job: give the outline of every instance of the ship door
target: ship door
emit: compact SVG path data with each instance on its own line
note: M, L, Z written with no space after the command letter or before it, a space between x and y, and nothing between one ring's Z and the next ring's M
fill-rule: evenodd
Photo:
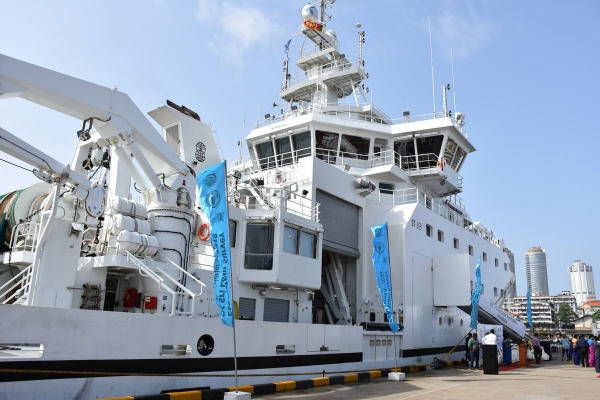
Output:
M412 313L413 335L413 345L415 348L430 347L434 341L433 332L433 294L432 271L432 258L421 255L417 253L413 253L412 260L412 305L411 309Z
M108 277L106 281L106 291L104 295L104 302L103 311L114 311L116 303L117 297L116 297L118 289L119 277Z

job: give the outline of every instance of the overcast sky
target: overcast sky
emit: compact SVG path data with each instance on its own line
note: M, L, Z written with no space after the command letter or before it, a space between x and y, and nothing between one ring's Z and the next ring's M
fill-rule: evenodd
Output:
M473 219L485 223L515 253L519 294L526 294L524 253L532 245L546 248L551 293L569 290L568 265L578 258L597 268L596 283L600 274L598 245L599 206L594 203L598 197L600 88L600 35L599 31L600 1L464 1L338 0L327 28L337 30L343 52L350 58L358 53L355 23L360 22L367 35L364 50L371 100L391 117L400 117L407 108L414 115L433 112L428 24L431 20L437 110L441 109L441 86L452 81L450 56L452 47L456 85L450 93L450 107L467 115L465 128L477 151L469 156L460 174L465 178L462 196ZM300 25L300 10L307 1L295 0L209 0L187 1L145 0L59 1L1 0L0 53L123 91L145 112L162 105L168 99L197 111L218 133L226 158L237 159L237 141L244 139L259 116L270 113L281 83L284 45ZM76 145L81 122L18 99L0 101L0 126L39 146L62 162L68 162ZM31 174L1 162L0 194L37 182ZM291 52L297 52L301 44L292 42Z

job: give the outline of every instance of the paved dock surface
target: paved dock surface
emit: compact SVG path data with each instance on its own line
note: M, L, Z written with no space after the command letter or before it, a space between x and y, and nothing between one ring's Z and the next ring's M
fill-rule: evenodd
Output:
M474 398L478 400L487 399L574 399L578 400L600 398L600 374L595 372L594 367L584 368L561 360L545 361L538 365L501 372L497 375L485 375L482 370L473 371L461 366L446 369L406 374L406 381L389 381L385 378L374 379L369 382L350 384L326 386L288 392L279 392L275 394L251 397L262 399L296 399L317 400L350 399L390 400L419 398L426 399L462 399Z

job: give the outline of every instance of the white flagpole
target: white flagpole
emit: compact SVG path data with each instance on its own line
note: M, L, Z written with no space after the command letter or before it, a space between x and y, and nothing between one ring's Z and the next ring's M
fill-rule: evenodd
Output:
M238 392L238 381L237 358L237 352L236 339L235 308L233 305L234 301L233 288L233 278L231 258L230 259L229 278L231 293L232 315L233 342L234 358L235 389L236 393ZM227 168L227 163L225 159L225 191L226 207L228 208L229 203L228 198L229 191L228 191ZM229 236L229 221L227 221L227 233ZM228 211L227 214L228 217Z
M390 254L389 249L390 249L389 244L389 230L386 225L386 237L387 241L388 257L389 272L390 276L391 306L393 307L393 300L392 279L392 267ZM395 369L397 373L397 361L398 355L396 342L395 337L395 332L393 332L394 350ZM393 316L393 308L392 310L392 318ZM398 318L399 320L399 315Z

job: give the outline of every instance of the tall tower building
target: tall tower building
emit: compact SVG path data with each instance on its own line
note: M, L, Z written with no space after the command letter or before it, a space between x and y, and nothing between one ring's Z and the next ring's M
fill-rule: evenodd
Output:
M572 295L576 297L577 306L585 302L589 299L595 299L595 290L592 267L584 262L579 260L577 260L567 268L570 276L571 290Z
M509 259L509 269L514 275L515 271L515 260L514 255L507 247L506 252ZM516 297L517 295L516 286L516 274L515 276L515 280L513 284L508 290L507 294L511 297Z
M546 256L545 249L538 246L532 246L525 254L527 286L531 293L531 295L541 295L548 296L549 292L547 271Z

